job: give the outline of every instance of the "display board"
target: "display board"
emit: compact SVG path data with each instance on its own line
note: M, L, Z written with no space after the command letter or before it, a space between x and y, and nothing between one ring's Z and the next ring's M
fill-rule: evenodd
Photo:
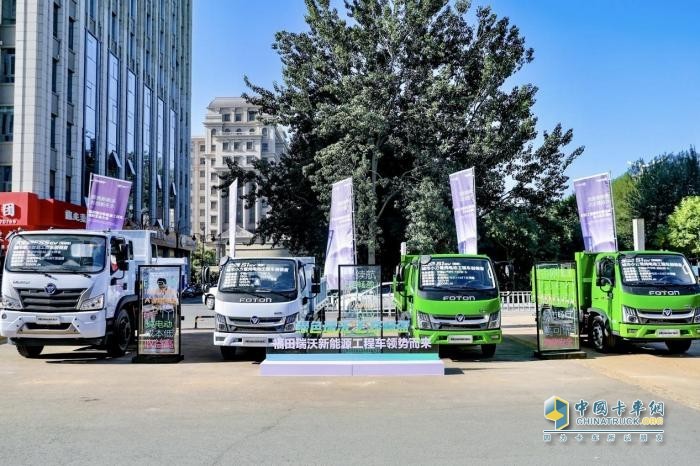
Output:
M180 266L166 265L140 265L139 270L139 319L137 346L137 354L133 362L177 362L183 359L181 352L181 337L180 276L181 272Z
M578 309L578 295L576 269L573 263L542 263L535 266L533 275L535 299L537 315L538 352L542 353L580 350L580 343Z

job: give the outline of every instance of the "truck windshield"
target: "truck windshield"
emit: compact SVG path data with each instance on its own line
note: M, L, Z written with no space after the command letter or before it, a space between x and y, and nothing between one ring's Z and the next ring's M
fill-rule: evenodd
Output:
M696 282L691 268L687 261L683 256L677 255L648 255L625 256L620 259L621 272L623 283L629 285L694 285Z
M37 272L94 273L102 271L105 267L106 255L106 241L104 237L87 235L53 234L17 234L13 238L9 247L5 267L8 272Z
M296 291L295 264L293 260L273 259L243 259L229 261L225 266L221 274L219 291L233 293L272 293L281 294L293 300Z
M495 288L493 272L489 261L484 259L462 258L434 258L427 264L420 266L420 288L426 290L434 289L465 290L485 290Z

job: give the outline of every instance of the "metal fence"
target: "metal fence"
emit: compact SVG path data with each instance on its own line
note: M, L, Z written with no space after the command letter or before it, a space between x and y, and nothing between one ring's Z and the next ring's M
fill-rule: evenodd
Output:
M528 311L535 312L535 304L532 299L532 295L530 291L512 291L508 292L501 292L500 295L502 307L503 310L518 311Z

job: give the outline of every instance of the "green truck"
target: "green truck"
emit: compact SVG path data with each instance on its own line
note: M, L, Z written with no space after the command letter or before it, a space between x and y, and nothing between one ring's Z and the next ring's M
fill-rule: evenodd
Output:
M437 254L433 255L403 255L396 271L393 284L393 293L396 310L400 318L409 320L409 333L416 338L428 337L433 345L458 345L462 346L481 345L482 354L486 357L494 356L497 344L502 342L502 333L500 328L501 306L498 285L491 260L483 255ZM512 267L506 272L512 274Z
M689 263L682 254L665 251L629 251L623 252L588 253L580 252L575 254L575 262L563 267L559 264L538 264L532 272L533 295L538 306L538 317L546 321L548 316L555 316L546 324L555 328L549 332L558 334L560 329L556 327L558 318L565 320L568 314L576 320L582 336L599 352L611 352L618 348L621 342L664 342L671 353L683 353L689 349L694 339L700 339L700 287Z

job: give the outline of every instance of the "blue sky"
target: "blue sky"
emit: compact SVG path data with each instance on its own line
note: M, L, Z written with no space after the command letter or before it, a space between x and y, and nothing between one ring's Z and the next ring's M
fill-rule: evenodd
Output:
M490 4L498 16L507 16L517 26L535 52L535 60L512 79L513 84L531 82L539 88L535 111L540 132L551 128L558 122L574 130L574 146L585 145L584 153L567 172L572 179L609 170L616 176L627 170L627 161L683 150L700 142L700 37L697 33L697 20L700 16L700 1L655 2L602 0L581 1L565 0L497 0L486 2L474 0L475 5ZM192 134L201 134L206 105L216 96L239 95L246 90L242 76L246 74L256 83L270 88L273 81L281 81L281 62L271 47L276 30L300 32L306 29L304 19L305 6L302 0L194 0L193 13Z

